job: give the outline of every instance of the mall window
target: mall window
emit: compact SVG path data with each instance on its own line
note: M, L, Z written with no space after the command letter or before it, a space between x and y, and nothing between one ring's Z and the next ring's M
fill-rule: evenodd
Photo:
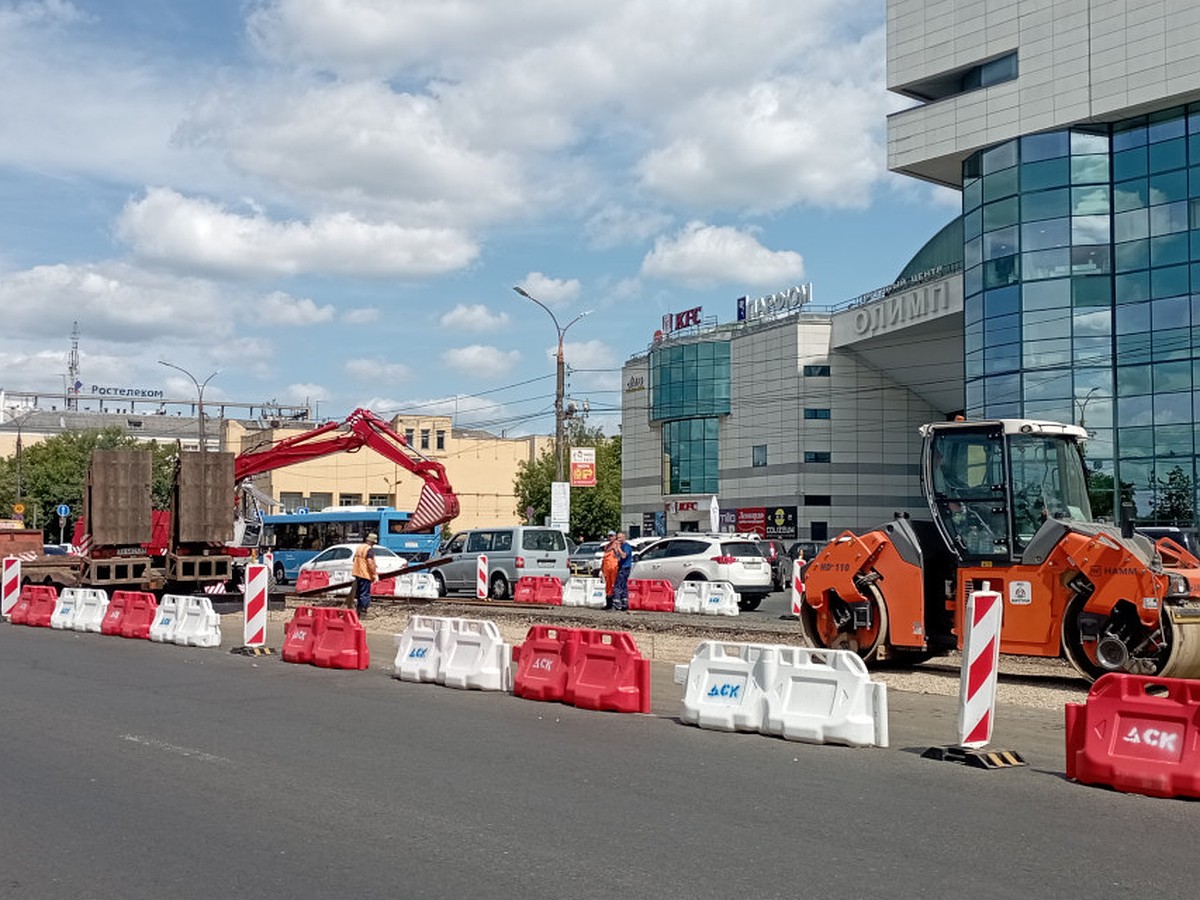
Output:
M752 467L765 467L767 464L767 444L761 444L752 446Z
M338 506L355 506L362 505L362 497L361 493L340 493L338 499Z
M420 436L420 450L426 450L430 449L430 429L421 429Z
M435 438L435 448L438 450L445 450L445 431L440 429L436 431Z
M831 462L831 453L827 451L804 451L804 463L827 463Z
M368 505L372 507L384 507L392 505L388 494L370 494L368 498Z
M823 365L805 365L803 368L803 375L806 377L830 377L831 373L831 368L829 364Z
M685 494L716 493L719 488L719 420L715 418L697 418L668 421L662 424L663 492L669 494Z
M832 506L831 495L806 494L804 500L804 506Z
M831 410L828 408L804 408L804 418L807 420L827 420L831 418Z
M650 354L650 374L652 397L650 416L651 421L728 415L730 411L730 345L728 341L699 341L690 343L656 347Z

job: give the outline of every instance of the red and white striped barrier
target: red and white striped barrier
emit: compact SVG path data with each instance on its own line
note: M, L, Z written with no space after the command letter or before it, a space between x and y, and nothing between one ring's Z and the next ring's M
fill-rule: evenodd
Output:
M253 564L246 567L246 581L244 593L244 613L245 617L244 634L244 646L249 647L259 647L264 645L266 641L267 608L268 604L268 568L263 565Z
M1002 607L1002 597L984 582L984 590L974 591L968 596L966 606L966 628L963 639L963 659L960 683L959 744L962 748L978 749L986 746L991 739L996 695Z
M793 561L792 572L791 603L791 611L792 615L799 616L801 612L801 608L805 589L802 574L804 560L798 559Z
M2 580L2 591L0 591L0 615L7 616L19 599L21 579L21 560L14 557L7 557L3 559Z
M477 599L482 600L487 599L489 591L488 579L489 575L488 566L488 560L487 556L482 554L478 557L477 566Z

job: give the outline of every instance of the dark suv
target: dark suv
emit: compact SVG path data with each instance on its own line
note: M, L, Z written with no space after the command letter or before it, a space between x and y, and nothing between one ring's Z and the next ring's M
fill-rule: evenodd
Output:
M771 568L773 589L777 591L790 587L792 567L792 560L781 541L774 539L765 539L756 541L763 555L768 561Z

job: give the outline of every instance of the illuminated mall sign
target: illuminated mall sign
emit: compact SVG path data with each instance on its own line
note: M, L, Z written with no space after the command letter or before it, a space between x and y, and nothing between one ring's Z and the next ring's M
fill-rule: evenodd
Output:
M812 284L808 283L784 290L771 295L754 299L745 296L737 299L737 321L751 321L759 319L767 319L790 314L798 311L806 304L812 302Z
M662 332L668 333L700 324L702 307L698 306L694 308L677 313L664 315L662 319Z

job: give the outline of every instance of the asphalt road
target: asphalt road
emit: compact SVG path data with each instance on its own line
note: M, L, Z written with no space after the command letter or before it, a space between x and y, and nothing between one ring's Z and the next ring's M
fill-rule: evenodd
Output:
M655 669L654 710L650 716L603 714L515 698L397 682L386 675L393 651L387 635L373 635L374 666L364 672L342 672L149 642L0 625L0 898L294 897L298 898L887 897L1194 897L1200 868L1194 848L1196 804L1123 795L1064 781L1061 714L1001 708L995 745L1023 751L1029 768L984 772L918 758L916 750L951 739L955 726L952 700L894 692L890 698L893 749L857 750L703 731L677 723L678 693L666 665Z

